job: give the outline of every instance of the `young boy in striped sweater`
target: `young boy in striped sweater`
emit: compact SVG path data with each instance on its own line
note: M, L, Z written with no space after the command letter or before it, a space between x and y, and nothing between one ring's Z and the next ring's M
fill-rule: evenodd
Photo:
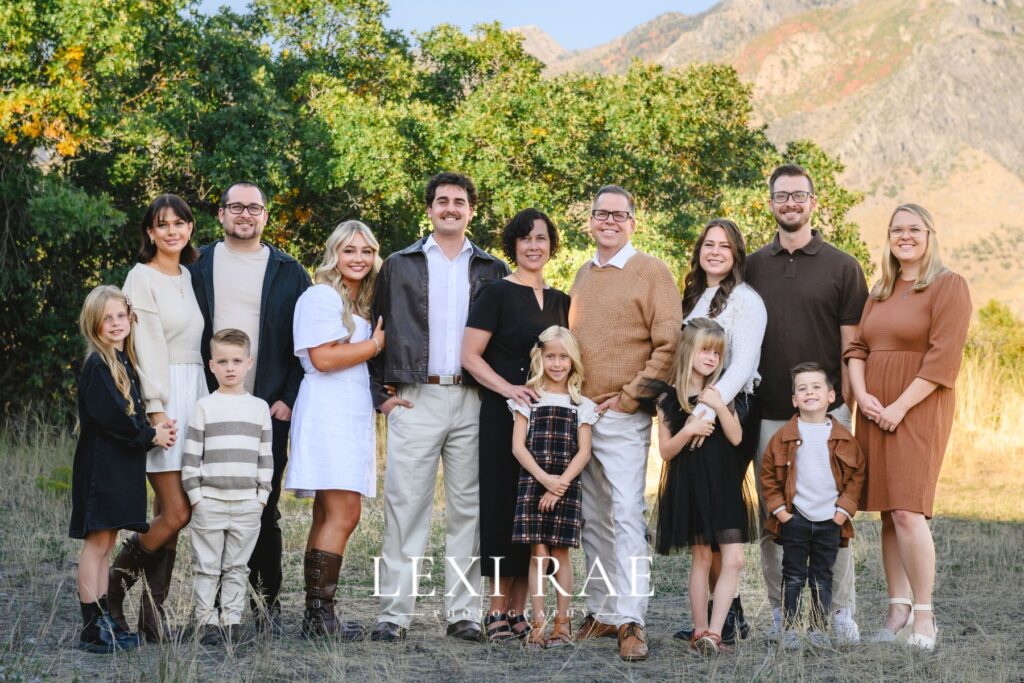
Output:
M271 418L268 403L245 392L244 380L253 363L248 335L238 329L224 329L212 337L210 367L219 384L217 391L198 400L188 428L181 471L183 487L192 505L191 538L194 572L195 617L202 645L220 645L225 639L237 641L249 570L247 565L258 538L262 512L270 493L273 468ZM220 619L216 607L218 587L220 591Z

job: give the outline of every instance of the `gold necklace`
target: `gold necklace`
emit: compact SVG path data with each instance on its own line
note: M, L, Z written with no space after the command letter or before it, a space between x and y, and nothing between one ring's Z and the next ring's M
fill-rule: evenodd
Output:
M536 287L523 281L518 275L517 271L511 274L513 278L519 282L523 285L529 287L535 291L543 291L546 287L546 283L542 280L541 287Z

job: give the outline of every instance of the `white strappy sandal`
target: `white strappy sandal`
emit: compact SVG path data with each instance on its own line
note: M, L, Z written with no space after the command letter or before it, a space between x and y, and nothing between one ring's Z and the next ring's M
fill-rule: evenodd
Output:
M939 634L939 629L933 619L933 625L935 629L933 636L926 636L922 634L915 633L911 633L907 640L907 646L918 649L927 652L934 652ZM912 611L933 611L932 604L912 604Z
M911 633L914 622L914 605L909 598L889 598L888 605L905 605L912 608L905 623L898 631L893 631L883 627L871 638L871 642L878 643L884 643L901 642L906 641Z

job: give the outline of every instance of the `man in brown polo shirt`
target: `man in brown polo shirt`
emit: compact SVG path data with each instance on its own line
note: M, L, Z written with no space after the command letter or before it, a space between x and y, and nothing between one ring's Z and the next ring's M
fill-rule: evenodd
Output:
M841 357L854 337L868 293L864 273L855 258L826 243L819 232L811 228L811 218L817 204L812 179L802 167L787 164L777 168L770 177L771 208L779 229L773 241L747 258L746 281L761 295L767 310L767 326L763 340L759 372L762 380L757 390L762 417L755 472L760 471L762 456L771 437L796 413L792 400L790 369L802 362L818 362L834 384L836 398L828 414L849 429L852 396ZM860 640L855 619L855 584L851 545L840 550L834 568L833 628L839 643L851 643ZM781 548L764 532L760 540L762 569L773 614L772 636L782 631L782 589Z

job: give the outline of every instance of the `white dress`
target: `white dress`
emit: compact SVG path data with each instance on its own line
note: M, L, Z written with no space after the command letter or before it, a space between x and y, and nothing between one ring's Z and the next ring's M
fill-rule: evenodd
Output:
M346 369L325 373L317 371L309 359L309 349L328 342L349 340L356 343L369 339L372 331L368 321L354 314L355 332L350 336L342 321L343 301L340 294L328 284L318 284L306 290L297 301L293 321L294 347L305 372L293 410L290 431L290 453L284 488L301 497L310 497L318 490L348 490L370 497L376 494L376 441L374 413L367 364L362 363Z

